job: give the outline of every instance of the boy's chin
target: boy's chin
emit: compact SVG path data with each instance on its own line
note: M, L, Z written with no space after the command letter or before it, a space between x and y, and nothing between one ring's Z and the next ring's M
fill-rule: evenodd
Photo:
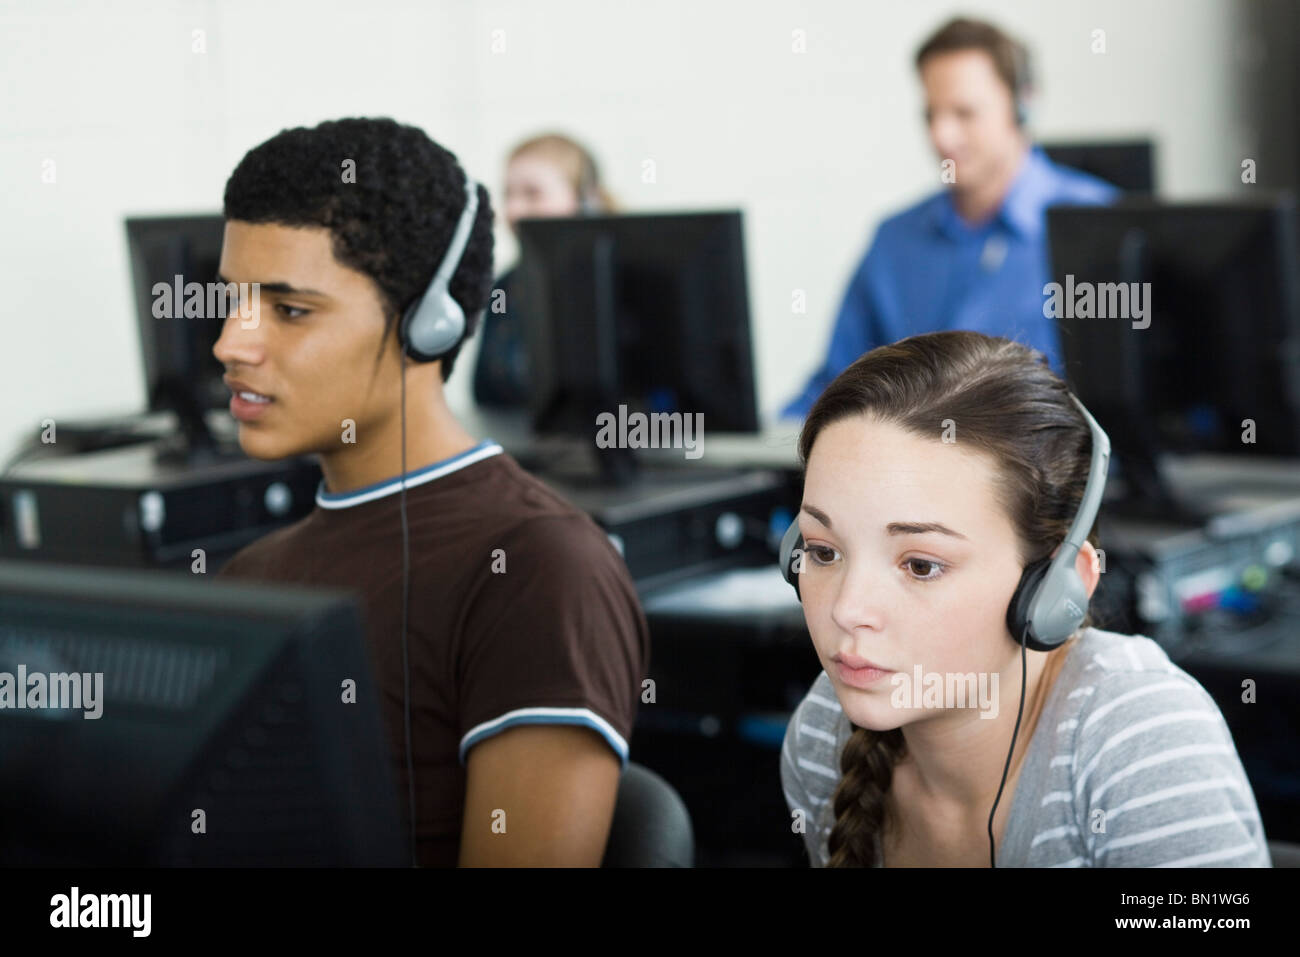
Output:
M259 433L257 428L241 425L238 437L240 448L250 458L266 461L274 461L305 454L311 451L300 442L293 442L285 437L267 433Z

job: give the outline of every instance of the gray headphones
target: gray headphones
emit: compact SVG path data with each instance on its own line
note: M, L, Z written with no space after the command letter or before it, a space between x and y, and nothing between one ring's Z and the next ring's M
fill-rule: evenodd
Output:
M399 325L399 341L405 353L418 362L436 361L460 344L466 330L466 318L460 306L449 292L449 284L459 264L473 227L478 206L477 183L466 176L466 203L446 253L423 296L407 309Z
M1008 606L1007 626L1016 645L1023 643L1031 650L1050 651L1059 646L1074 633L1086 615L1089 601L1087 590L1075 567L1076 557L1099 511L1108 470L1110 443L1108 436L1078 399L1071 395L1072 400L1082 413L1093 435L1089 474L1079 508L1066 536L1055 557L1041 559L1027 566ZM804 544L796 518L784 534L780 549L780 566L784 577L799 594L798 573L794 567L803 554Z

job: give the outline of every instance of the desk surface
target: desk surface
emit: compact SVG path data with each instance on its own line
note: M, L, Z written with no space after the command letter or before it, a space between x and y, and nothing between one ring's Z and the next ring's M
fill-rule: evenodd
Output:
M793 589L783 578L775 560L768 566L733 569L697 577L659 589L643 599L643 606L648 614L704 618L762 618L783 622L787 620L799 626L804 624L802 605Z
M702 454L698 458L686 459L682 449L637 449L636 455L644 464L659 467L675 467L764 468L786 470L801 470L797 454L799 424L767 426L757 433L712 433L705 429L698 446ZM476 437L495 439L507 451L516 456L532 456L558 446L582 444L575 437L539 436L532 433L529 414L525 412L501 412L475 406L456 408L453 412L464 428ZM595 427L593 422L592 436L594 441Z

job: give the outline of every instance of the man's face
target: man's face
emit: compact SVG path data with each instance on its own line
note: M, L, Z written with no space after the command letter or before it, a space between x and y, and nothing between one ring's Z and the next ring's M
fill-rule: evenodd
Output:
M980 50L964 50L932 55L926 58L920 72L925 95L928 130L933 147L940 158L955 161L956 190L977 190L1000 175L1017 157L1023 140L1015 119L1014 96L996 72L991 56Z
M225 282L261 283L251 317L230 311L212 353L226 367L226 377L272 399L239 422L239 443L246 454L263 460L339 449L345 438L345 420L352 419L357 443L374 434L398 406L397 385L400 367L397 346L389 342L377 367L375 360L385 323L379 290L368 276L337 263L332 252L330 231L319 227L296 228L275 224L255 224L233 220L226 223L219 273Z

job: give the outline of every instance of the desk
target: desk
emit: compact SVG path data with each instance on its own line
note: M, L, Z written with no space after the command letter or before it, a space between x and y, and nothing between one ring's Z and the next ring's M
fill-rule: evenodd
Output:
M774 555L772 563L756 567L731 569L677 583L651 592L643 601L645 612L666 618L692 618L711 621L765 621L801 631L804 627L803 609L797 595L781 574Z
M635 454L648 466L661 467L742 469L749 468L802 471L797 452L799 426L786 424L766 426L756 434L709 432L706 424L702 441L702 456L697 459L685 459L682 449L639 449ZM453 410L457 419L468 432L479 438L492 437L507 451L521 460L544 455L551 451L584 447L595 441L596 428L594 421L589 440L578 436L537 435L532 432L530 413L515 411L501 411L473 406Z

